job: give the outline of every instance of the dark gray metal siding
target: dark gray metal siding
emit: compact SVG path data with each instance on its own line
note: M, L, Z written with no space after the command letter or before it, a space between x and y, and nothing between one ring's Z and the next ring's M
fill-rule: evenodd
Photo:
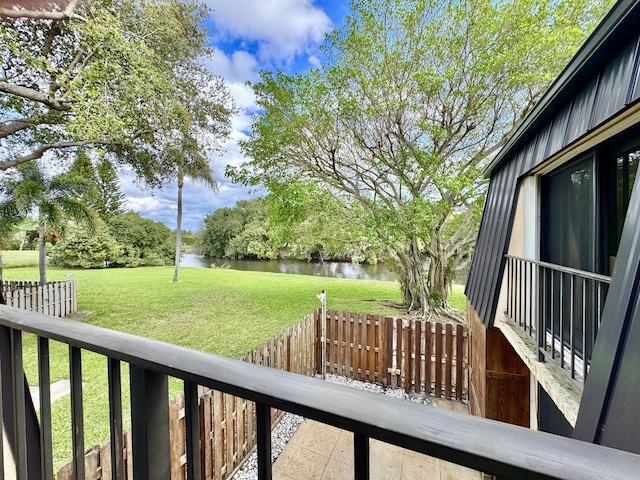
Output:
M640 24L640 1L623 1L618 3L603 23L608 29L607 38L596 45L598 50L586 56L589 60L579 66L561 91L555 91L554 101L547 102L545 110L536 113L536 118L530 129L521 134L517 140L510 143L507 155L495 166L490 179L490 184L465 294L486 325L491 325L495 317L507 250L515 211L519 178L527 172L603 123L619 114L638 98L638 44L640 37L636 24ZM611 16L620 16L612 32Z

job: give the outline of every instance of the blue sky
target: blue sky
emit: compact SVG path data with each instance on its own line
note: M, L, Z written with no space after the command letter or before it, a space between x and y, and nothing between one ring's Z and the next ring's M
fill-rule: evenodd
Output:
M227 153L211 159L219 189L218 194L187 180L184 188L183 229L196 231L206 214L222 207L234 205L236 201L250 196L248 188L233 184L223 176L225 166L229 164L237 165L244 160L236 142L247 137L250 132L251 119L256 112L255 100L246 82L256 80L259 71L279 68L288 72L303 72L318 62L318 47L322 42L326 33L341 25L348 10L348 0L204 0L213 10L208 26L214 30L211 40L217 51L207 67L224 78L240 112L233 119L233 131L226 145ZM138 212L145 217L164 222L171 228L175 228L177 191L175 186L153 191L142 190L131 182L130 178L123 176L121 187L127 198L127 207Z

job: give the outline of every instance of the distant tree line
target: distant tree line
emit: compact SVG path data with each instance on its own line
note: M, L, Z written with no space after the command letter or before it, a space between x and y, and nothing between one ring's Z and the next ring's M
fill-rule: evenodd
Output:
M304 260L334 260L376 263L382 252L363 235L354 228L350 218L353 212L342 208L331 196L314 187L300 183L291 186L284 196L272 194L266 197L239 201L232 207L221 208L207 215L204 219L201 228L197 234L196 249L199 253L212 257L234 259L275 259L286 258Z

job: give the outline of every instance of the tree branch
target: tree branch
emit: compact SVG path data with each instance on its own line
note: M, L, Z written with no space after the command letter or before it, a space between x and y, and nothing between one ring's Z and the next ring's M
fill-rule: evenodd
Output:
M73 13L73 12L79 0L70 0L66 8L62 11L38 10L32 10L15 8L0 7L0 17L11 18L25 18L37 20L67 20L74 19L86 22L88 20L84 17Z
M31 125L27 121L23 120L15 120L0 127L0 139L5 138L13 134L25 129Z
M63 99L52 99L46 94L37 90L1 81L0 82L0 92L9 94L28 99L45 105L55 110L62 111L70 111L72 101Z
M149 131L141 131L125 140L114 141L104 140L82 141L77 141L63 142L52 144L43 144L30 153L7 161L0 162L0 171L5 171L13 167L41 158L47 151L55 149L62 149L86 146L91 146L124 145L132 142L146 133L152 133Z

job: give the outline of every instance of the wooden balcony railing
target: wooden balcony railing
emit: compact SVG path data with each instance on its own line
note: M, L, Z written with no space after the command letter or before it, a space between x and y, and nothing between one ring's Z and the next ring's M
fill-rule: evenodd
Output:
M485 419L402 401L301 376L90 325L0 306L0 367L2 371L2 415L5 431L13 433L11 443L16 462L18 479L53 478L51 462L51 407L48 395L49 376L48 353L49 339L69 344L74 468L74 478L84 478L84 437L82 387L82 351L87 350L103 355L108 366L113 479L122 478L122 403L120 374L122 362L129 365L130 373L133 472L136 479L170 479L167 376L183 379L185 394L187 479L200 479L199 417L197 399L197 384L256 402L258 470L260 479L271 479L270 406L354 432L354 478L369 478L369 438L375 439L504 478L571 479L634 478L640 470L640 455L629 453ZM22 361L22 332L28 332L38 336L39 370L41 407L37 428L33 429Z
M590 360L610 281L610 277L539 261L530 260L507 255L507 306L505 314L536 341L538 349L538 360L555 362L572 379L581 387L588 373Z

